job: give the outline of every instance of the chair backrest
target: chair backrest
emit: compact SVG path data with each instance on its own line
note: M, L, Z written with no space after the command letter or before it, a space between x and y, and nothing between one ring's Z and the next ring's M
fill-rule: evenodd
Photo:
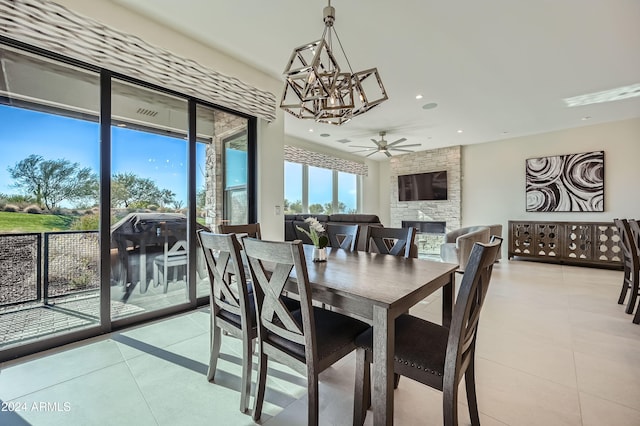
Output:
M485 244L475 242L473 247L464 273L455 305L449 333L445 363L445 381L454 381L459 382L473 359L480 312L486 296L493 267L496 257L501 247L501 241L497 240L493 243Z
M318 360L315 339L314 317L312 314L311 293L302 241L297 240L292 242L284 242L264 241L246 237L243 242L246 255L254 284L254 296L256 300L256 308L258 320L258 334L263 345L274 346L274 342L278 342L275 346L282 352L287 353L286 346L292 343L305 346L306 364L310 365ZM283 301L283 290L293 271L295 274L298 294L300 299L300 310L302 322L296 321L291 312ZM264 264L269 263L269 274L265 269ZM269 340L264 336L270 335Z
M639 256L640 256L640 225L637 220L633 219L629 219L628 222L632 238L634 240L636 251L637 251Z
M500 242L501 245L504 239L502 238L504 237L497 235L493 234L490 236L489 243L491 244L496 242ZM501 257L501 250L498 250L495 261L497 262Z
M251 224L242 224L238 225L220 224L218 227L220 233L223 234L233 233L236 234L246 234L246 236L253 238L261 239L261 232L259 223L253 223Z
M635 264L637 266L639 261L638 254L638 246L637 248L638 240L634 236L632 229L632 226L637 227L638 225L636 221L629 222L627 219L614 219L614 223L618 229L619 236L622 242L622 246L624 257L624 261L627 266L633 268Z
M214 315L218 315L220 309L243 318L249 318L248 290L246 283L246 276L240 253L241 247L234 234L216 234L202 230L197 233L205 257L209 278L211 307Z
M345 225L327 224L325 227L330 247L339 248L350 251L355 251L357 246L360 225Z
M412 249L415 243L416 229L412 227L406 228L367 227L365 250L366 252L375 251L382 254L387 254L399 256L403 256L406 258L413 257Z
M186 239L187 233L186 223L182 224L170 224L166 222L161 222L159 228L164 241L164 247L163 256L165 261L172 259L183 258L187 258L188 246Z

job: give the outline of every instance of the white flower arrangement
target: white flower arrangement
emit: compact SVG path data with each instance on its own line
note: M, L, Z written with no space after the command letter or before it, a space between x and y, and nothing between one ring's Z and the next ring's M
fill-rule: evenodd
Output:
M307 235L312 241L314 246L318 248L325 248L328 244L328 239L326 235L321 235L325 233L325 229L322 224L318 221L316 217L310 217L305 219L305 223L309 223L309 231L299 226L295 227L299 230Z

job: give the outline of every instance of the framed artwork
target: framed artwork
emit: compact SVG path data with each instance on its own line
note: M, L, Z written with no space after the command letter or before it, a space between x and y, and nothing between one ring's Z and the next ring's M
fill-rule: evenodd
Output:
M604 212L604 150L591 152L526 159L526 212Z

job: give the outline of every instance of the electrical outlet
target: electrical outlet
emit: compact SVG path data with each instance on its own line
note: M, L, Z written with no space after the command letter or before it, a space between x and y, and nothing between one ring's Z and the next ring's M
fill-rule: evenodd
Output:
M275 207L275 215L280 215L281 213L281 206L277 205Z

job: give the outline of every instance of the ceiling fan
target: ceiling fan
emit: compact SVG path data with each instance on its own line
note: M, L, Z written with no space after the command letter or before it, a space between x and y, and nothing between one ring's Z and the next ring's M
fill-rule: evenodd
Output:
M355 145L351 145L351 147L362 148L366 148L364 149L352 152L353 153L358 153L360 152L373 151L369 154L365 156L368 157L378 152L384 153L387 157L391 157L393 155L389 151L409 152L413 152L412 150L404 149L404 148L420 146L422 144L397 145L407 140L406 138L401 138L395 141L390 143L385 140L384 137L386 135L386 131L382 131L378 133L382 139L378 141L374 139L370 139L377 145L374 147L361 146Z

